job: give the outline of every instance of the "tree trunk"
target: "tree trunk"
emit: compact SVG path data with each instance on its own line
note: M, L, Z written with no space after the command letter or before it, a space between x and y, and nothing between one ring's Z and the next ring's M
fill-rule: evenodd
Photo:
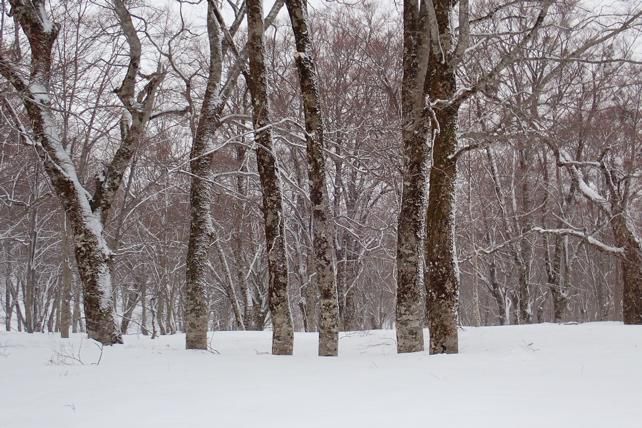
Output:
M12 269L11 253L7 246L8 244L3 245L3 246L6 263L5 264L5 328L7 332L11 331L12 325L12 321L14 302L12 298L12 289L13 287L11 283Z
M623 292L623 318L624 324L642 324L642 247L638 238L633 231L633 225L629 223L626 213L622 212L616 213L612 219L612 227L617 244L624 249L624 254L621 255L621 264L623 283L624 287Z
M257 163L261 183L265 233L267 249L269 280L268 299L273 328L272 353L276 355L291 355L293 351L293 329L288 292L288 279L287 260L285 248L285 231L282 208L282 200L276 154L273 150L272 135L270 125L266 70L264 57L262 0L247 0L248 37L248 51L250 70L248 85L250 90L252 101Z
M122 342L113 314L112 289L110 266L112 254L104 238L104 225L114 197L151 113L155 94L164 74L154 73L143 90L137 94L135 89L140 65L141 45L130 15L122 1L114 1L114 9L128 44L130 59L126 75L116 92L133 119L133 123L125 132L120 145L111 161L96 179L96 190L92 198L81 184L75 166L60 137L61 133L51 107L50 84L53 46L58 34L59 25L51 20L42 1L11 0L12 10L31 46L31 67L29 80L25 81L13 62L0 53L0 72L23 97L23 102L31 123L36 150L55 191L62 203L73 232L76 258L82 284L86 324L89 337L107 345Z
M81 312L80 301L81 299L80 294L80 286L74 282L72 282L73 288L73 302L72 325L72 333L84 332L84 328L81 316Z
M148 306L147 297L147 281L143 280L141 285L141 289L140 294L141 292L141 334L147 336L149 333L147 326L147 304Z
M210 61L207 85L190 155L191 180L190 199L190 207L191 223L186 265L185 321L187 349L207 349L208 306L206 294L206 270L212 223L210 215L211 191L209 181L213 159L212 146L209 142L211 129L217 129L220 125L219 119L224 105L217 99L222 71L221 31L215 17L214 5L208 1L207 24L210 52Z
M313 244L317 282L320 294L319 327L319 356L336 356L338 352L338 300L334 267L334 233L333 220L330 214L325 175L324 144L324 130L317 84L316 68L311 56L311 32L308 25L307 3L302 0L285 0L292 25L297 50L295 58L299 76L305 119L310 199L312 206L313 234Z
M455 241L455 200L456 162L452 157L457 149L457 107L450 109L437 111L437 119L440 129L433 146L433 163L430 176L430 187L426 223L426 266L428 274L426 281L427 316L430 333L430 353L458 353L458 318L459 278L456 264ZM435 93L434 97L440 99L448 99L455 91L454 73L435 84L442 87L449 87L448 93Z
M62 243L63 249L62 274L62 286L60 302L60 330L62 338L69 338L71 323L72 323L71 310L71 296L73 277L70 264L69 245L68 241L67 224L65 220L63 235L64 234Z
M424 347L423 331L424 320L422 295L423 265L422 237L425 202L427 156L429 148L428 143L429 121L425 106L425 82L429 51L426 28L422 23L426 18L425 4L420 7L417 1L404 1L404 31L402 96L403 182L401 208L398 219L396 264L397 273L396 304L396 326L397 352L402 353L423 351Z

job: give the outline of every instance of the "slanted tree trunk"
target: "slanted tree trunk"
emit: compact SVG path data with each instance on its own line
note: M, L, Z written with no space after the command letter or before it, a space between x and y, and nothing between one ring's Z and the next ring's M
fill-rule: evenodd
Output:
M110 270L112 253L104 237L104 226L117 191L151 114L157 90L164 77L164 73L154 73L142 91L136 93L136 82L139 75L141 56L141 45L129 13L121 0L114 0L114 10L129 47L129 62L125 77L116 92L131 117L131 126L128 120L123 120L124 137L113 158L96 179L96 191L92 197L80 182L76 169L61 138L61 133L51 106L50 84L53 46L58 34L59 25L51 21L44 1L11 0L12 12L29 41L31 49L31 66L29 78L25 80L13 62L0 53L0 72L23 98L23 103L31 123L34 145L55 190L62 203L74 236L76 260L82 283L86 326L89 337L107 345L122 342L113 314L112 278Z
M263 34L263 15L262 0L248 0L247 4L249 75L248 85L250 90L252 101L257 163L261 183L265 233L267 249L269 279L268 302L273 326L272 353L276 355L291 355L293 351L293 327L288 294L288 279L287 260L285 248L285 231L282 206L282 200L278 166L276 160L276 154L273 149L272 136L270 125L266 70L264 55Z
M428 144L429 120L425 103L425 83L429 52L429 33L427 27L427 10L425 2L411 1L404 1L404 31L402 98L403 182L401 208L398 219L397 240L397 256L396 323L397 352L402 353L424 351L423 331L424 319L421 287L423 276L423 251L421 247L426 185L426 165L429 148Z
M302 0L285 0L290 18L295 39L296 51L295 58L298 71L303 102L305 121L310 199L312 206L313 236L313 244L316 279L320 291L319 326L319 356L336 356L338 352L338 328L339 321L338 300L334 264L334 233L333 220L330 213L325 176L324 143L324 130L317 84L318 79L314 62L311 56L311 33L308 23L307 3Z
M0 52L0 72L23 98L23 103L30 119L35 147L55 190L63 205L71 224L75 240L76 258L83 285L87 329L90 337L104 344L121 343L121 338L114 323L111 292L111 278L108 267L111 254L104 239L102 221L92 210L85 190L79 182L74 166L60 139L60 133L51 106L50 83L52 55L52 49L58 33L59 25L51 21L46 11L45 3L39 0L31 2L20 0L11 0L11 4L13 13L29 41L31 48L31 68L29 79L25 80L12 62Z

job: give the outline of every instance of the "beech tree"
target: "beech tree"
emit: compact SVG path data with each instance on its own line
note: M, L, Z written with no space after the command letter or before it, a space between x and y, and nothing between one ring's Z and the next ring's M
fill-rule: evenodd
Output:
M241 52L236 48L229 29L224 27L224 23L217 5L213 0L208 2L207 23L207 31L210 49L206 88L196 126L193 132L193 139L190 160L191 177L190 204L191 227L186 262L187 277L186 286L185 320L186 326L186 349L207 349L208 309L206 290L206 272L209 246L214 233L210 207L212 203L211 190L211 178L214 156L216 151L211 141L222 125L222 113L236 85L237 78L245 67L243 63L245 51ZM224 53L232 49L236 56L236 61L223 82L223 67ZM283 1L276 1L266 19L266 27L270 25L283 5ZM231 27L232 32L238 29L238 23L242 20L245 10L237 10L235 22ZM191 80L183 77L187 87L186 94L188 103L191 102ZM224 52L223 43L224 37L227 44Z
M263 199L263 207L269 276L269 301L273 331L272 353L278 355L291 355L293 351L293 330L288 293L288 283L287 260L285 250L285 229L283 215L281 189L279 178L279 170L273 144L269 111L268 92L263 40L263 15L262 0L248 0L247 5L248 40L249 73L247 82L251 94L258 170L260 176Z
M31 51L31 61L28 79L23 78L23 73L7 56L7 51L0 52L0 72L11 84L21 97L31 123L32 142L41 159L54 188L63 205L74 234L76 261L82 278L85 316L88 336L104 344L121 343L121 337L114 320L112 296L112 275L110 269L113 255L104 237L105 223L115 195L152 111L156 91L162 79L162 72L150 77L144 89L137 93L135 87L139 69L141 55L140 44L127 10L119 0L114 1L115 10L130 47L128 71L117 93L131 116L132 124L124 118L122 142L113 159L97 177L95 193L91 195L81 183L73 162L65 146L68 142L62 140L57 118L51 107L51 93L50 86L52 63L52 50L58 34L59 25L52 21L43 2L25 2L18 0L11 3L12 9L22 30L28 38Z
M334 263L334 227L331 216L327 191L324 152L324 128L318 89L318 79L315 64L311 54L311 36L308 21L307 3L299 0L285 0L290 18L295 39L296 52L295 57L299 78L305 122L310 199L312 207L312 225L315 273L320 295L319 324L319 356L336 356L338 352L338 338L339 320L338 301Z
M403 159L404 163L401 207L397 229L397 275L396 308L397 346L398 352L414 352L423 351L424 346L423 333L424 317L422 305L423 267L423 257L422 240L425 203L427 157L429 148L428 136L431 124L431 119L426 103L426 82L428 69L430 34L428 11L428 4L424 1L404 1L404 35L402 99L402 117Z
M36 54L42 46L38 25L22 31L20 13L1 21L0 134L0 312L7 330L82 332L85 279L70 263L78 241L98 242L96 229L109 250L101 253L112 285L109 296L115 335L136 332L155 336L187 331L187 347L207 349L210 330L273 330L276 353L291 353L291 331L321 331L322 352L333 355L337 332L397 327L398 352L423 350L423 329L428 323L433 352L455 352L457 325L473 325L637 319L639 272L635 271L640 224L638 55L632 37L641 19L639 5L631 4L606 14L566 2L527 1L445 2L418 0L396 5L369 2L291 3L294 19L278 24L279 1L260 23L257 2L216 0L198 5L183 1L165 6L109 2L103 8L87 2L47 4L43 10L59 24L49 63L48 104L41 103L30 82L43 74ZM50 112L60 145L36 137L42 113ZM79 236L69 213L96 226ZM40 14L41 8L18 2L18 10ZM257 49L263 31L263 80ZM65 191L50 178L61 175ZM65 172L73 167L79 185Z

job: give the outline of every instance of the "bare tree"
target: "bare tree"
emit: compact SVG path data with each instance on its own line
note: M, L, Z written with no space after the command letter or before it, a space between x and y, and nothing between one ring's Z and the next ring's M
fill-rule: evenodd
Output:
M252 98L253 120L258 170L260 177L263 196L263 206L269 275L269 301L273 330L272 353L278 355L291 355L293 350L293 331L288 294L288 278L283 214L282 209L282 200L277 162L273 148L269 109L267 83L263 41L263 15L262 0L249 0L247 6L248 35L249 79L248 84Z
M397 352L416 352L424 350L423 329L423 302L421 289L423 282L423 253L422 248L423 220L425 205L427 155L429 151L428 134L431 120L426 104L426 81L430 48L429 43L430 39L428 9L426 1L404 1L404 35L402 99L402 114L403 164L404 162L402 197L397 230L397 275L396 306Z
M330 212L326 183L326 177L324 153L324 130L318 88L318 78L314 62L311 55L311 36L308 21L307 3L300 0L285 0L289 14L295 39L296 51L295 58L299 76L305 121L310 197L312 208L314 260L316 279L320 294L319 329L319 356L336 356L338 352L338 329L339 317L336 281L334 266L334 229Z

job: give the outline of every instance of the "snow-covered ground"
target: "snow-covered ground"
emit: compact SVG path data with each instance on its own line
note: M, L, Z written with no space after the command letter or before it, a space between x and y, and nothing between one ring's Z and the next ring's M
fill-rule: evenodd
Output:
M642 428L642 327L609 322L580 325L539 325L510 327L468 328L461 331L460 355L395 355L394 331L377 331L342 334L340 358L316 358L316 337L312 334L296 334L294 357L270 356L270 332L244 332L214 333L211 342L216 352L183 350L184 335L154 339L133 335L125 337L125 345L103 349L102 356L98 347L80 334L65 342L56 335L0 333L0 428L104 428L277 427L328 428L355 427L540 428Z

